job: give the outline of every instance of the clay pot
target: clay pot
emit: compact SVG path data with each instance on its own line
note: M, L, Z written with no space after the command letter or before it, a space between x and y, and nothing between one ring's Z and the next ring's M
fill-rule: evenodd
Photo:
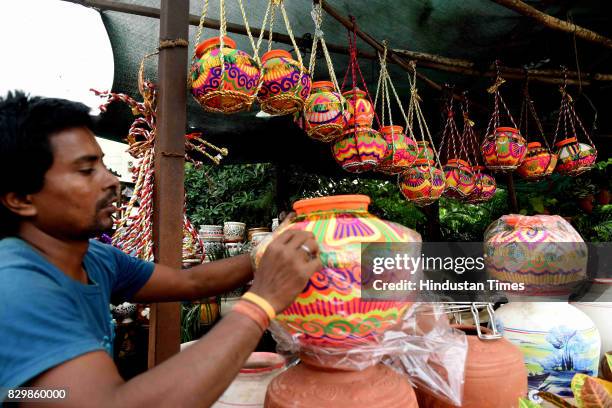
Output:
M253 228L249 228L247 232L247 241L251 241L253 237L254 234L259 233L266 233L270 232L270 228L266 227L257 227Z
M223 238L223 226L221 225L200 225L199 234L199 235L204 241L208 238Z
M461 408L507 408L518 407L520 397L525 397L527 393L527 374L520 349L505 339L481 340L477 335L476 326L458 325L452 325L455 329L463 331L467 336L468 349L465 367L465 378ZM416 389L420 408L451 408L455 406L423 391ZM482 328L485 333L490 334L490 330Z
M576 176L591 169L594 165L597 157L597 152L593 146L583 143L579 143L576 137L568 138L556 143L555 146L557 149L557 154L559 158L555 169L558 173L572 176Z
M496 182L494 177L484 172L486 168L483 166L474 166L473 168L475 182L473 190L467 198L467 202L475 204L485 202L491 200L494 196L496 192Z
M348 103L348 118L347 122L348 126L368 127L372 127L372 123L374 118L375 112L372 104L367 97L366 92L356 87L353 89L342 94Z
M403 127L399 126L382 126L380 131L387 144L386 154L376 170L386 174L397 174L405 170L414 163L418 154L418 148L414 140L406 135L403 131Z
M231 221L229 222L225 222L223 227L224 235L225 242L233 243L237 242L241 242L244 238L246 226L246 224L241 222L235 222Z
M517 169L517 173L523 178L529 181L538 181L549 176L554 171L558 158L557 154L552 153L545 148L543 148L539 142L530 142L527 146L527 153L522 163Z
M224 45L221 51L219 37L215 37L202 41L196 48L196 60L192 66L190 73L192 82L191 90L194 97L205 110L216 112L232 113L249 109L254 98L260 78L260 68L256 61L246 53L236 49L236 44L230 37L224 37ZM222 78L222 60L225 65Z
M435 166L434 160L417 159L414 164L399 176L398 182L400 190L405 198L419 206L423 206L428 205L438 200L445 188L445 177L443 172Z
M329 81L317 81L312 84L312 91L305 104L304 113L306 124L306 131L309 136L317 140L325 142L330 142L341 136L348 119L348 107L346 99L336 91L333 83Z
M418 150L418 154L417 159L435 160L435 155L433 150L430 146L428 141L417 141Z
M365 127L359 127L357 128L348 128L343 134L332 146L332 153L336 161L344 170L354 173L360 173L371 170L378 166L385 156L387 149L387 144L381 135L373 129Z
M525 140L517 129L510 127L497 127L494 132L486 137L481 146L481 151L486 167L492 170L501 171L510 171L514 170L522 163L527 151L527 144Z
M446 185L445 189L443 193L445 197L463 200L467 198L471 194L475 187L475 177L471 167L466 161L459 159L450 159L443 167L445 175Z
M289 114L299 111L303 108L305 100L310 96L311 84L311 79L309 73L298 61L294 60L289 52L284 50L272 50L262 55L262 68L263 82L258 94L258 100L261 106L261 110L272 115Z
M200 304L200 325L211 325L215 323L219 316L219 306L214 299Z

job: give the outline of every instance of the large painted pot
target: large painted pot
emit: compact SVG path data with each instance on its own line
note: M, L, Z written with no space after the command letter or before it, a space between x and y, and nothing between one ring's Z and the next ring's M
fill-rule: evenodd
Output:
M430 146L428 141L417 141L418 153L417 159L435 160L435 156L433 150Z
M400 190L405 198L419 206L423 206L431 204L439 199L445 188L445 179L444 172L438 168L433 160L417 159L414 164L399 176L398 182Z
M262 55L262 68L263 82L258 94L258 100L261 106L262 111L273 115L286 114L290 114L300 111L303 107L306 100L310 94L311 86L311 79L309 73L298 61L294 60L289 52L284 50L272 50Z
M579 143L575 137L571 138L565 139L555 144L557 150L558 160L556 168L557 173L575 176L589 170L594 166L597 156L596 150L593 146L583 143Z
M602 340L601 351L601 357L603 358L606 352L612 351L612 302L576 302L571 304L576 307L586 314L593 321L599 332Z
M201 42L196 48L196 60L192 66L190 73L192 82L191 87L192 93L195 98L205 110L216 112L232 113L249 109L254 98L260 79L260 68L256 61L246 53L236 49L236 43L231 39L225 36L223 49L220 48L220 37L214 37ZM222 60L225 65L222 77Z
M368 98L366 92L356 87L349 91L344 92L343 95L348 103L348 126L371 127L374 119L375 112L374 108Z
M284 358L280 354L265 352L253 352L249 357L243 367L234 380L212 407L213 408L247 407L252 408L263 408L268 385L274 378L285 370L286 363Z
M531 142L527 144L528 149L525 158L522 163L517 169L517 173L523 178L530 181L537 181L549 176L554 170L557 163L558 156L547 149L542 147L540 142Z
M522 162L527 151L527 144L524 138L522 137L517 129L509 127L497 127L494 132L486 137L481 146L481 152L487 168L499 171L510 171L516 169Z
M573 397L570 386L571 380L577 372L597 377L600 351L600 335L592 320L577 308L562 302L519 302L506 304L496 311L496 321L504 337L521 349L528 374L529 398L538 402L537 392L545 390L562 397Z
M467 338L468 348L464 374L463 395L461 407L466 408L495 408L499 407L510 408L519 407L519 398L527 396L527 374L523 360L523 355L518 347L503 338L490 340L483 340L478 337L475 326L455 325L452 327L465 333ZM455 406L421 390L417 390L419 406L426 408L451 408ZM491 334L490 330L482 328L485 333Z
M387 150L387 146L385 141L379 133L371 128L362 127L356 128L348 128L343 134L332 146L332 153L337 163L341 165L344 170L354 173L359 173L371 170L378 166L383 159Z
M467 198L471 194L475 187L475 177L471 167L466 161L459 159L451 159L443 166L446 182L446 187L443 194L445 197L463 200Z
M325 142L330 142L341 136L348 119L348 107L346 99L340 94L335 91L334 83L327 81L317 81L312 84L312 91L305 104L304 113L305 117L307 134L314 139Z
M543 215L527 216L511 214L503 216L491 224L484 233L485 268L489 278L509 283L524 284L524 290L517 290L515 296L566 296L587 277L588 249L580 235L566 220L559 216Z
M382 242L421 242L420 234L404 226L379 219L367 211L370 198L362 195L343 195L309 199L297 201L293 207L297 214L293 223L277 229L274 233L273 238L287 230L301 230L313 232L320 248L320 259L323 265L321 270L313 274L303 291L289 307L277 316L277 322L304 348L328 347L343 349L378 342L385 331L399 322L410 303L405 302L385 301L365 301L361 299L361 243ZM257 266L270 241L263 241L255 252L255 265Z
M418 154L418 148L415 141L404 133L402 126L382 126L380 131L386 142L387 146L387 151L377 170L386 174L397 174L405 170L414 163Z
M486 202L492 199L496 192L496 182L494 177L484 172L485 168L484 166L473 166L474 176L475 182L473 190L467 198L467 202L475 204Z

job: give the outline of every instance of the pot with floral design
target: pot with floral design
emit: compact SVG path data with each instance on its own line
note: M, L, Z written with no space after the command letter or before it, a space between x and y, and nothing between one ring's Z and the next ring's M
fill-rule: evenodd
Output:
M486 202L492 199L496 192L496 183L495 178L485 172L486 168L483 166L473 166L472 169L474 172L475 185L473 190L467 198L467 202L474 204Z
M348 126L371 127L375 113L374 107L367 97L367 93L356 86L354 89L347 91L342 94L345 98L348 104L348 121L347 119Z
M334 140L341 136L348 119L348 107L346 99L340 94L336 92L334 84L330 81L317 81L312 84L312 91L305 104L304 111L306 130L307 134L316 140L325 142L329 142Z
M360 173L374 169L383 159L387 150L387 145L381 134L369 127L358 127L356 128L348 128L343 134L332 146L332 154L339 165L345 170L354 173Z
M576 176L591 169L594 165L597 157L597 151L593 146L583 143L579 143L576 137L572 137L563 140L555 144L557 151L558 159L556 169L558 173L572 176Z
M446 182L446 187L443 194L445 197L463 200L465 199L471 194L475 187L475 177L471 167L465 160L457 159L451 159L443 166Z
M438 168L433 160L417 159L414 164L405 171L399 175L398 183L401 192L405 198L419 206L425 206L437 201L442 194L445 188L445 179L444 172Z
M557 163L558 156L547 149L542 147L540 142L530 142L527 146L527 152L525 158L517 170L517 173L523 178L530 181L537 181L549 176L554 170Z
M486 137L481 146L482 156L485 162L486 167L492 170L501 171L513 171L522 163L527 151L527 144L525 140L521 135L518 129L510 127L497 127L494 132Z
M402 126L382 126L380 131L387 144L387 151L377 170L386 174L397 174L405 170L414 163L418 154L418 148L414 140L405 134Z

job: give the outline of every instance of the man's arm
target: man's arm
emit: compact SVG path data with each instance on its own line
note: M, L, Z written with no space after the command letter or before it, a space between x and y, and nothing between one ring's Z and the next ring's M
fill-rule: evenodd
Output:
M133 301L142 303L199 299L216 295L229 291L247 283L253 278L253 273L249 254L245 254L204 264L184 270L180 270L157 264L149 280L134 296Z

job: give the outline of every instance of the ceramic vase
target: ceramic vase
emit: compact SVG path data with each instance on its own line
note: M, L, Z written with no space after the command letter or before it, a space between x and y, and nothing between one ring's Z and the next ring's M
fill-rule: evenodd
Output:
M594 166L597 156L597 152L593 146L583 143L579 143L575 137L565 139L555 144L557 151L558 159L556 169L557 173L575 176L589 170Z
M192 93L195 98L205 110L216 112L232 113L249 109L255 95L260 79L260 68L256 61L246 53L236 49L236 43L231 39L225 36L223 49L220 48L220 37L216 37L205 40L196 46L196 60L191 68L190 74L192 83L191 88Z
M516 290L516 296L554 296L567 297L587 276L588 249L580 235L566 220L559 216L544 215L526 216L513 214L504 216L490 224L484 234L485 267L488 278L508 283L519 283L524 285L524 290Z
M417 159L435 160L435 157L433 149L430 146L428 141L417 141L418 150L418 154Z
M341 136L348 119L348 106L345 98L335 90L333 83L329 81L317 81L312 84L312 91L305 104L304 112L307 134L314 139L325 142L330 142Z
M200 237L205 240L205 239L210 238L222 238L223 236L223 226L221 225L200 225L199 234Z
M601 357L602 359L607 351L612 351L612 302L576 302L571 304L583 312L593 321L599 332L602 340L601 351Z
M289 52L284 50L272 50L262 55L262 70L263 82L258 94L258 100L261 106L261 110L272 115L289 114L300 111L303 107L306 100L310 94L311 86L311 79L309 73L298 61L294 60Z
M599 333L592 320L578 309L564 302L518 302L504 305L496 311L496 322L504 337L521 349L528 374L529 398L538 402L542 400L536 396L538 391L545 390L561 397L573 397L570 386L571 380L575 374L582 373L597 377L601 342Z
M386 174L397 174L405 170L414 163L418 154L418 148L415 141L404 133L402 126L384 126L379 129L387 144L386 154L376 170Z
M359 127L372 127L375 111L367 96L366 92L356 87L353 89L342 94L348 103L348 110L347 123L349 127L354 127L355 125Z
M520 166L518 167L517 172L521 177L529 181L537 181L547 177L554 171L558 158L557 154L552 153L545 148L543 148L539 142L531 142L527 144L528 149L525 158Z
M473 190L467 198L467 202L475 204L481 203L489 201L494 197L497 188L495 178L485 172L485 166L474 166L473 168L475 182Z
M401 192L406 199L420 206L428 205L438 200L445 188L445 177L443 171L436 167L434 160L417 159L414 164L405 171L399 175L398 183Z
M231 221L229 222L225 222L223 227L224 233L225 242L241 242L244 238L246 228L246 224L241 222L235 222Z
M450 159L443 167L445 175L446 185L445 189L443 193L445 197L463 200L467 198L471 194L475 187L475 177L471 167L466 161L459 159Z
M464 375L462 408L519 408L519 397L527 397L527 374L521 351L518 347L503 338L499 339L483 340L478 337L475 326L453 325L454 328L466 334L468 346ZM417 390L419 406L423 408L452 408L456 406L421 390ZM490 334L489 330L481 328L485 333Z
M525 140L517 129L509 127L497 127L494 132L486 137L481 146L482 156L487 168L498 171L511 171L516 169L522 162L527 151L527 145Z
M213 237L215 238L209 237L202 240L203 248L205 259L209 261L213 259L214 255L224 250L224 246L223 241L224 239L222 235L221 237Z
M373 129L364 127L360 128L348 128L343 134L332 146L332 153L336 161L344 170L354 173L360 173L374 169L383 159L387 150L387 146L382 136Z

